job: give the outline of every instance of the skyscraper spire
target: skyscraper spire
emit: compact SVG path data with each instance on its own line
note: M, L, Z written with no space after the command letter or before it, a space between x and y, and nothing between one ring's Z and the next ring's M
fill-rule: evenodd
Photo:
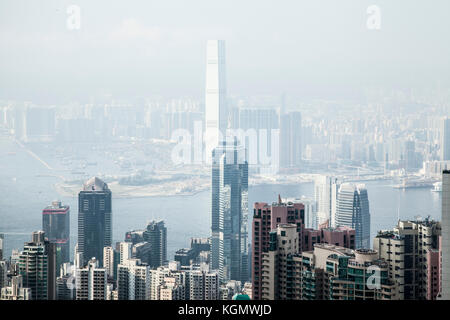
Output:
M221 40L209 40L207 44L206 86L205 99L205 131L206 161L209 162L213 148L215 148L221 139L221 135L225 136L226 130L228 126L228 114L226 102L226 89L225 56L225 41Z

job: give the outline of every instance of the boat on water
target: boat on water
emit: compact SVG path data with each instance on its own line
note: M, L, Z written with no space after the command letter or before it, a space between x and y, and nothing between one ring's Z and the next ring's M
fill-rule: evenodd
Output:
M442 182L437 182L433 184L433 186L434 188L430 191L435 192L442 192Z

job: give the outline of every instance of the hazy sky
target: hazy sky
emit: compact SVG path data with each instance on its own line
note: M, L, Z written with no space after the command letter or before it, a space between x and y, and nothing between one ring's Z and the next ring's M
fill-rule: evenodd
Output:
M435 86L439 82L445 86L450 86L450 0L421 1L409 0L291 0L177 0L139 1L127 0L45 1L1 0L0 5L0 99L31 100L40 103L58 103L73 100L85 100L101 94L110 94L120 98L157 95L176 97L185 95L202 98L204 94L206 39L225 39L227 48L228 93L238 95L278 95L283 92L300 97L345 97L366 86L403 87ZM368 16L366 12L368 5L377 5L381 10L381 30L369 30L366 25ZM66 11L70 4L77 4L81 10L81 29L69 30L66 25L68 15Z

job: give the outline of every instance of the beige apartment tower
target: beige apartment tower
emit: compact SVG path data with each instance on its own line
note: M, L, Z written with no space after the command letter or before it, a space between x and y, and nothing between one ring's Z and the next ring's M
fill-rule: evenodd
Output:
M427 219L420 221L399 221L397 227L389 231L380 231L374 240L374 249L378 251L379 257L385 260L389 265L389 278L399 283L399 295L401 300L413 300L426 299L427 295L428 279L428 264L427 260L428 252L439 248L439 237L441 234L441 223Z

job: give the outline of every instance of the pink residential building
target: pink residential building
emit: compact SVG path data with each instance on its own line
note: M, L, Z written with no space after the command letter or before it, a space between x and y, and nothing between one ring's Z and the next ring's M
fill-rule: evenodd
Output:
M304 215L305 209L304 204L291 202L283 203L280 196L277 202L270 204L260 202L254 203L254 210L252 226L252 264L251 268L252 278L253 299L262 299L262 257L264 253L269 251L269 234L272 230L276 230L280 224L295 224L297 227L299 253L306 251L313 251L315 243L326 243L351 249L355 249L355 230L347 227L329 228L327 224L321 225L320 230L309 229L305 229L304 224Z

